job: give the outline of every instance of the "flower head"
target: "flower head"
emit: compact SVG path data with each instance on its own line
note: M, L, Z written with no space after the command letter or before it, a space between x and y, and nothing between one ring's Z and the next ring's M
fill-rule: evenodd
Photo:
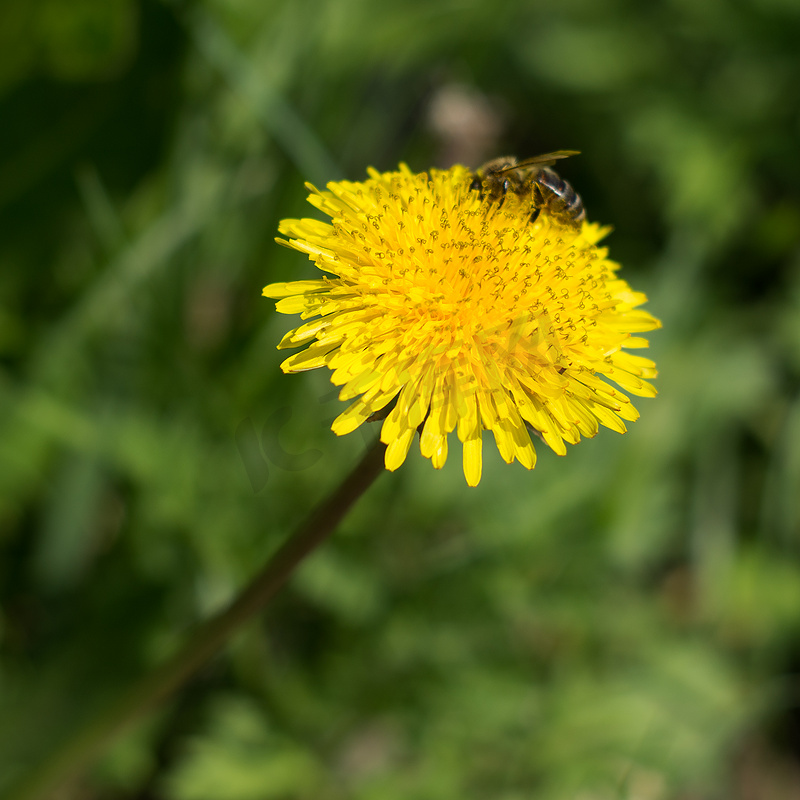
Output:
M463 165L416 175L403 164L397 172L381 173L371 169L365 182L330 182L325 190L310 188L309 202L331 218L331 223L306 218L282 220L278 242L305 253L326 275L319 279L270 284L262 294L279 300L276 310L309 320L285 335L278 348L308 346L282 363L285 373L328 367L344 401L355 401L332 423L335 434L348 434L370 418L383 417L381 439L386 445L386 467L392 471L402 464L419 429L421 453L441 469L448 455L448 434L455 430L463 446L463 466L468 485L477 486L482 472L482 430L491 430L502 458L533 468L537 457L529 433L533 432L558 454L566 454L565 444L596 435L600 424L622 433L638 415L627 396L604 379L639 397L656 395L647 380L656 376L654 362L621 349L647 347L646 339L632 335L660 327L658 320L637 307L647 300L615 275L618 267L596 243L609 231L586 221L580 229L561 226L544 211L531 223L531 203L509 194L502 204L485 200L470 186L473 176Z

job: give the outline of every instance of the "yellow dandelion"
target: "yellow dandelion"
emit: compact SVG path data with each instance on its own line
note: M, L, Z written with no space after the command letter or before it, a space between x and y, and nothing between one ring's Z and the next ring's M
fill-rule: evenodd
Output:
M421 452L438 470L447 461L448 435L455 429L463 447L463 469L469 486L478 485L482 470L482 430L491 430L502 459L533 469L537 457L529 433L533 432L559 455L582 437L594 437L600 424L622 433L639 415L627 396L605 380L636 396L656 395L647 380L657 375L653 361L622 350L647 347L647 340L634 334L661 327L654 317L637 307L647 300L616 275L618 267L596 243L610 230L585 221L580 229L561 226L544 211L531 223L531 203L510 194L502 204L485 201L470 185L474 175L462 165L415 175L403 164L396 173L371 171L364 182L331 182L323 191L309 185L309 202L332 219L329 223L307 218L282 220L278 242L305 253L326 275L319 279L270 284L262 294L278 300L277 311L310 320L285 335L278 348L308 346L282 363L285 373L328 366L342 401L354 401L331 425L337 435L349 433L371 418L382 418L381 439L387 446L384 464L391 471L402 465L418 430Z

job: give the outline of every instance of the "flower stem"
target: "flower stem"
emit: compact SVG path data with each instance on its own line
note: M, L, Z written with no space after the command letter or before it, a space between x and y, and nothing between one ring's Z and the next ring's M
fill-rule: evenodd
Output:
M116 702L99 714L28 774L2 794L2 800L44 800L72 780L138 719L178 688L200 667L213 656L240 626L264 608L287 580L301 561L329 536L347 512L382 472L385 446L377 441L335 491L319 505L269 559L263 568L228 607L201 625L177 653L144 677Z

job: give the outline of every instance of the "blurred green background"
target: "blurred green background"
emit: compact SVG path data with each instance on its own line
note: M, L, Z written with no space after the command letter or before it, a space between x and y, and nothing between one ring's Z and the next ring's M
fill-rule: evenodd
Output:
M560 171L583 195L591 219L612 224L611 253L665 327L651 336L660 397L636 402L643 416L623 438L607 430L558 458L541 446L535 472L504 465L487 441L482 485L467 489L457 453L439 473L414 449L400 472L382 477L324 548L305 564L277 601L169 702L111 747L91 772L59 798L163 800L612 800L780 800L800 797L800 18L798 0L580 0L544 1L311 0L4 0L0 10L0 789L42 758L233 596L312 504L338 482L367 446L360 431L339 440L328 428L340 408L326 374L282 375L275 344L292 323L259 294L269 281L314 277L310 263L273 243L279 218L313 214L302 182L364 177L366 167L476 165L497 154L581 149Z

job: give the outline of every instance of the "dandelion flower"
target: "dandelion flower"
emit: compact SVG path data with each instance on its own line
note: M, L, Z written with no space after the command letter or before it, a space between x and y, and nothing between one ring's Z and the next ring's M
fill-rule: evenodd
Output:
M482 431L491 431L503 460L534 468L536 457L531 431L561 456L582 437L593 437L601 424L621 433L639 414L624 393L654 397L655 363L623 350L647 347L647 340L635 334L661 327L655 318L639 307L647 298L616 276L618 267L596 243L610 230L585 221L580 229L561 226L544 211L531 223L531 202L510 194L502 204L488 202L469 186L474 175L464 166L415 174L402 164L398 172L369 171L369 180L330 182L324 191L309 185L309 202L332 220L288 219L281 222L278 242L306 254L325 275L319 279L270 284L262 294L277 300L277 311L309 319L284 337L278 348L306 347L282 363L285 373L328 367L342 401L353 401L331 427L338 436L351 432L366 421L382 417L381 440L386 444L385 467L393 471L403 463L418 430L421 453L440 469L448 456L448 435L455 430L462 444L464 474L470 487L479 484L482 470Z

